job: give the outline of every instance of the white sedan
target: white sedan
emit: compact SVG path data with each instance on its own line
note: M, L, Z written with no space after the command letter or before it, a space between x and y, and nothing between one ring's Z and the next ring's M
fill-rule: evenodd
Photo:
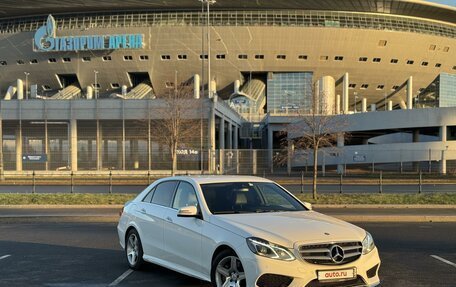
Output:
M351 224L312 211L310 204L301 202L284 188L269 180L257 177L233 176L185 176L166 178L156 181L125 206L117 228L120 242L125 251L127 262L131 268L138 269L146 261L210 282L217 287L294 287L333 286L380 286L378 271L380 264L379 255L371 235L364 230Z

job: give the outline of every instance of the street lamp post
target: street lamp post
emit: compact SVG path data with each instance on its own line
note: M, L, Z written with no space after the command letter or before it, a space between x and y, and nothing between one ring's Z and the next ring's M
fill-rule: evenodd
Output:
M25 84L26 92L25 90L26 99L28 99L28 76L31 74L28 72L24 72L26 79Z
M94 89L95 99L98 99L98 87L97 76L99 72L96 70L94 70L94 79L95 77L94 85Z

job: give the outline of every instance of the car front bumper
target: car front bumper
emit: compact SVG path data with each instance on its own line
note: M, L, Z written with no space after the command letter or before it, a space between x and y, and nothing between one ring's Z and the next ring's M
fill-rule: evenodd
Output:
M257 280L264 274L270 274L286 276L291 278L292 280L287 287L325 286L322 281L318 283L317 272L324 270L335 270L333 271L355 268L357 277L363 283L358 285L349 285L352 286L364 286L371 287L380 286L380 280L378 275L378 271L380 266L380 260L377 248L365 255L361 255L361 257L355 261L342 265L332 265L334 266L311 264L297 257L294 261L284 261L272 259L256 255L249 250L245 245L245 249L240 252L242 262L246 273L247 287L260 287ZM377 266L374 277L368 278L367 271L376 266ZM342 282L340 280L341 286L344 286Z

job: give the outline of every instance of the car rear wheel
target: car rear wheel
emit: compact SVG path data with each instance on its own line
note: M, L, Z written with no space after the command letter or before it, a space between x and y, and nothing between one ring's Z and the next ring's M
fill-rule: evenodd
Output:
M143 251L141 241L138 233L135 229L131 229L133 230L130 230L126 238L126 246L125 250L127 261L131 269L138 270L142 266L144 262L143 259Z
M211 278L213 287L246 287L246 279L245 272L243 268L242 264L238 256L234 252L226 250L218 254L214 260L212 266Z

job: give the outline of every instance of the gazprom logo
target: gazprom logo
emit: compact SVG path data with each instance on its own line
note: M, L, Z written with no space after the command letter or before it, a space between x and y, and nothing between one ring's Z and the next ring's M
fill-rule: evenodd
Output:
M65 51L80 51L101 50L132 49L139 49L143 48L143 34L102 35L72 36L56 37L56 26L54 17L49 14L45 25L39 28L35 33L33 44L34 51L45 52L56 51L54 52Z

